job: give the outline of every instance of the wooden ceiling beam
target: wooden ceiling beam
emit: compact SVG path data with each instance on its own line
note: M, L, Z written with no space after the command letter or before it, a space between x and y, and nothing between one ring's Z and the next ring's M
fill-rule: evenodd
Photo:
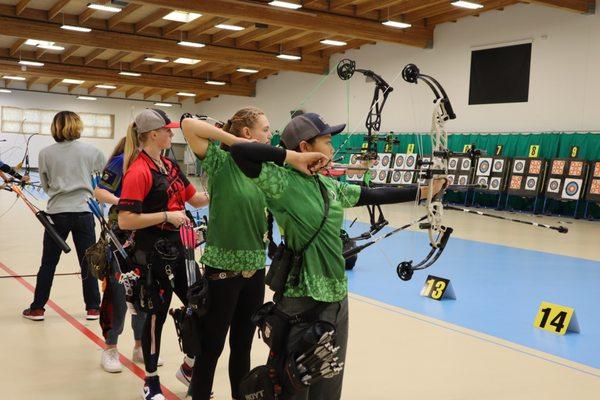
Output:
M521 3L532 3L559 8L566 9L566 10L583 14L595 14L596 0L522 0Z
M146 88L143 87L134 87L126 91L125 96L126 97L128 98L141 91Z
M261 52L207 45L203 48L196 49L177 45L173 40L121 33L112 31L95 31L93 36L85 33L66 31L62 29L56 24L30 20L26 21L0 16L0 24L3 34L9 36L20 37L25 34L29 37L82 46L98 47L122 51L137 52L141 49L150 49L157 54L163 54L176 58L180 57L193 58L222 63L229 63L234 60L242 65L264 68L272 68L321 74L328 69L328 61L319 57L305 58L300 61L292 62L277 59L273 53Z
M81 13L78 17L78 20L80 24L81 24L85 22L91 18L97 10L90 8L86 8L86 10ZM103 5L104 4L110 3L111 0L95 0L95 3Z
M24 11L32 0L21 0L16 4L15 9L16 7L16 14L19 15Z
M216 71L212 73L212 78L219 80L228 76L237 70L238 66L233 65L233 66L226 67Z
M107 93L107 96L110 96L115 93L123 89L123 87L122 86L118 86L114 89L108 89L106 93Z
M258 49L264 49L274 45L278 44L284 40L290 38L290 40L296 37L296 35L301 35L305 34L305 31L297 29L285 29L279 33L263 40L258 43Z
M200 35L207 31L211 29L216 25L227 21L227 18L217 17L210 17L200 25L194 28L187 31L188 37L192 37Z
M334 10L351 5L357 1L358 0L331 0L329 3L329 8L330 10Z
M404 0L369 0L369 1L356 5L356 14L361 15L365 14L374 10L378 10L379 9L383 11L381 16L387 16L387 8L398 3L406 2Z
M145 92L144 93L143 98L146 100L153 96L153 95L157 94L163 90L164 89L158 88L151 88Z
M283 50L291 50L306 46L313 43L318 43L324 39L331 38L331 36L326 34L305 32L306 34L303 36L294 40L289 41L284 43Z
M135 4L131 3L133 4L129 4L119 12L109 18L108 23L108 28L111 29L121 22L122 21L128 16L143 6L139 4Z
M19 51L26 41L26 39L18 38L13 44L10 48L9 54L12 56L16 54Z
M139 77L130 77L119 75L117 70L105 70L93 67L77 66L50 63L46 62L44 68L35 69L31 68L24 72L21 69L13 60L8 60L2 59L0 62L0 71L7 74L18 74L31 77L35 76L59 79L69 78L89 81L102 82L108 84L153 87L157 87L179 91L191 88L208 93L220 93L245 96L253 96L255 89L253 85L231 84L217 87L205 84L203 80L193 78L164 75L143 74ZM0 55L6 55L7 51L3 50Z
M165 92L165 93L161 95L161 101L164 101L171 97L175 96L178 91L179 90L170 90L172 91Z
M33 77L29 79L28 78L26 85L28 90L30 90L35 83L37 82L42 78L38 77Z
M111 58L109 59L107 63L108 67L112 67L123 60L126 56L127 57L130 53L126 51L122 51L120 52Z
M514 4L519 3L519 0L494 0L490 1L483 2L484 7L476 10L461 10L443 14L432 17L428 19L428 23L432 25L437 25L443 23L452 21L469 16L479 15L481 13Z
M62 80L60 79L55 79L48 83L48 89L46 90L50 91L60 83L61 83Z
M135 24L135 32L140 32L147 28L152 24L160 20L165 16L169 14L172 10L168 8L159 8L159 9L143 19L143 20Z
M362 39L405 44L420 47L426 47L433 41L433 31L418 27L401 30L385 26L376 21L317 11L287 10L259 3L224 0L215 0L199 2L191 2L187 0L133 0L134 3L153 5L181 10L225 17L242 19L248 21L330 34L347 36Z
M51 20L55 18L64 8L70 1L71 0L58 0L50 9L48 12L48 19Z
M242 36L250 31L255 29L254 24L247 22L236 22L231 24L244 27L246 29L239 31L234 31L222 29L221 31L213 35L212 34L211 44L217 43L225 39L230 38L236 38Z
M89 53L84 59L84 65L88 65L89 64L95 60L106 51L106 49L100 48L96 48L96 49Z
M130 63L130 67L131 69L135 69L139 67L139 65L140 65L145 62L145 58L149 57L148 55L144 54L143 54L137 58Z
M280 32L285 30L286 28L279 27L275 26L270 26L267 28L259 28L251 32L245 34L237 38L236 39L236 46L242 46L250 42L255 41L259 41L272 35Z
M388 10L386 10L385 15L389 15L389 18L392 19L400 15L405 14L423 9L429 7L445 3L448 4L448 0L405 0L400 3L393 6L390 6Z
M80 46L70 46L69 48L65 50L65 52L60 55L61 62L65 62L76 52L82 47Z

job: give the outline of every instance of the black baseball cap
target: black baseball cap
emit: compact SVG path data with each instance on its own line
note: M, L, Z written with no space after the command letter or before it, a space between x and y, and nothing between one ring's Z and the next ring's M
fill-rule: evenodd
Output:
M302 141L307 141L318 136L331 135L335 135L345 130L346 124L341 124L332 126L328 125L322 117L315 113L306 113L295 117L286 125L281 136L281 141L287 149L296 149Z

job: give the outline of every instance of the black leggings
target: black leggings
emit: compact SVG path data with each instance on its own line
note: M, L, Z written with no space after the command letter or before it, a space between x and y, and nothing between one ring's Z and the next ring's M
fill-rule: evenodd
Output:
M209 280L210 309L203 322L203 332L201 340L201 355L196 359L193 371L192 384L192 400L210 400L216 365L224 347L227 332L230 327L230 334L229 341L230 349L229 370L232 398L240 400L239 391L239 386L242 379L250 370L250 354L255 327L251 320L252 314L263 304L265 291L264 278L264 269L258 271L250 278L244 278L240 276L219 280ZM207 276L223 271L218 269L207 267L206 272Z
M187 281L184 258L180 257L173 261L165 261L158 257L154 257L148 262L151 266L154 278L159 281L162 292L162 300L152 311L147 312L147 316L144 324L142 336L142 349L144 357L145 369L147 373L152 373L156 371L160 350L162 328L167 318L173 292L177 295L184 305L187 303ZM166 265L170 265L174 278L173 280L174 288L165 271ZM140 278L143 282L144 277Z

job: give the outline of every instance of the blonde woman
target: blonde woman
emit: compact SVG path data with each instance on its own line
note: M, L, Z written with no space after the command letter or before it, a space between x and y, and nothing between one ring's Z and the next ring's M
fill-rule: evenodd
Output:
M122 230L134 230L134 258L143 273L139 281L142 297L139 301L147 315L142 334L142 348L146 374L143 396L144 400L163 400L157 369L160 350L162 327L166 319L173 292L186 304L188 283L186 279L184 248L179 235L179 227L188 221L185 211L186 202L195 207L202 207L209 203L206 194L198 193L175 162L161 155L162 151L171 147L172 129L180 127L178 122L172 122L162 110L146 109L136 117L127 134L124 162L125 173L122 184L121 196L118 203L118 224Z
M88 320L94 320L99 318L100 297L97 280L89 274L87 265L84 259L85 250L96 242L94 218L89 209L86 201L93 193L91 177L93 172L102 170L106 162L104 155L96 148L78 140L83 130L83 123L76 113L69 111L62 111L55 115L51 127L51 133L56 143L42 149L39 155L39 170L41 185L49 198L46 211L51 217L60 236L65 240L71 232L80 264L85 307ZM60 258L61 250L46 232L43 241L43 251L41 264L37 277L34 299L29 308L23 311L23 317L33 320L39 321L44 319L44 307L49 298L55 270Z
M201 342L201 355L196 361L194 366L191 393L194 400L210 400L216 365L223 349L228 331L230 348L229 371L232 398L241 400L239 386L242 378L250 369L250 353L255 326L251 320L252 313L263 304L264 296L265 249L267 245L267 217L265 196L237 166L228 151L227 146L240 141L245 142L252 140L265 144L269 143L271 136L269 121L262 110L252 107L246 107L236 112L225 125L222 130L205 122L184 117L182 130L191 148L201 161L202 166L208 176L208 186L211 199L209 210L209 226L206 246L201 260L205 267L209 286L210 309L205 317ZM220 148L215 141L222 143Z

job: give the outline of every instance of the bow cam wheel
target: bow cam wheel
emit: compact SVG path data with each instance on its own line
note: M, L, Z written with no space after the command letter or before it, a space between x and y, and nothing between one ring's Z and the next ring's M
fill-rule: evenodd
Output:
M414 272L412 268L412 261L407 261L409 262L404 261L406 262L401 262L397 267L397 273L400 279L404 281L409 281L412 277Z

